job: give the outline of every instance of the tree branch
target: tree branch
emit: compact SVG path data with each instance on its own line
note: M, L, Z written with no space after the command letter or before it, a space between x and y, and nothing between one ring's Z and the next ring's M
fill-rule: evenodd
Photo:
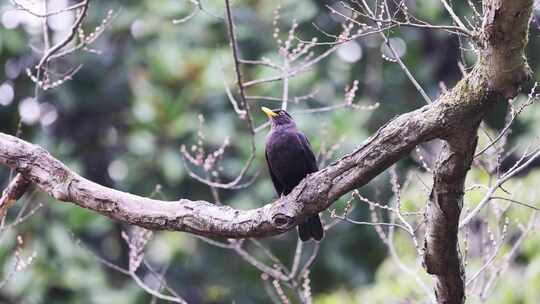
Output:
M10 135L0 133L0 163L6 165L20 173L42 190L58 200L70 202L105 215L113 219L151 229L184 231L207 236L220 236L232 238L261 237L279 234L290 229L309 216L326 209L337 199L348 192L365 184L398 160L407 155L418 143L444 136L462 121L477 117L485 102L482 82L474 86L466 79L447 94L442 96L438 102L399 116L381 128L359 148L327 167L309 176L295 188L292 193L260 208L251 210L237 210L227 206L218 206L205 201L193 201L186 199L169 202L146 198L104 187L88 180L72 171L42 148ZM461 99L470 100L465 104L458 104ZM468 91L464 92L463 85L467 85Z
M483 50L481 55L480 62L485 68L489 86L499 91L507 98L513 98L518 92L521 84L531 77L531 71L527 63L524 52L524 48L528 42L528 36L529 26L532 16L533 0L484 0L484 15L482 37Z
M463 203L464 185L466 176L473 160L477 142L478 127L487 109L483 109L478 117L461 121L461 126L455 126L455 130L449 135L440 155L434 177L434 183L427 212L427 231L425 241L424 265L428 273L435 275L436 281L435 291L438 303L453 304L465 303L465 276L458 244L459 219ZM477 75L484 79L487 87L485 101L487 106L491 100L495 101L500 93L506 98L511 98L517 95L523 82L530 77L530 70L524 55L524 48L527 42L527 36L533 1L527 0L514 1L510 0L486 0L483 5L485 11L480 59L475 68ZM443 2L453 17L451 9L444 0ZM461 100L462 105L470 100ZM485 82L480 79L475 79L480 82Z
M463 204L464 185L467 172L470 168L477 142L476 133L480 121L476 121L472 127L460 137L460 141L453 140L446 143L439 158L437 167L434 173L434 185L430 196L430 200L427 211L427 230L424 247L425 252L424 259L424 265L427 272L436 276L436 283L435 292L438 303L464 303L465 299L464 271L458 246L458 230L460 214Z
M20 198L24 195L30 184L28 180L24 178L21 174L17 174L9 184L0 197L0 222L7 212L8 209Z
M532 1L493 1L491 8L498 11L491 19L486 17L486 45L490 45L491 41L507 41L513 48L509 54L520 59L505 58L518 65L509 71L499 66L506 66L506 61L499 62L501 51L488 48L473 70L452 89L440 97L436 102L414 111L401 115L382 127L359 148L327 167L309 176L296 187L292 193L260 208L249 210L239 210L226 206L218 206L205 201L193 201L186 199L169 202L150 199L104 187L79 176L43 149L15 137L0 133L0 163L17 171L43 191L59 200L71 202L117 220L151 229L183 231L206 236L220 236L232 238L259 237L274 235L285 232L309 216L326 209L337 199L348 192L363 185L410 152L417 144L436 138L448 139L459 135L455 130L463 130L463 123L480 121L488 107L493 104L500 92L506 95L516 95L519 88L517 79L524 80L528 74L528 67L523 55ZM512 78L512 86L493 86L501 79L495 81L493 73L501 71L507 80L509 73L520 77ZM505 16L511 21L511 26L503 26L496 23L506 21ZM518 20L513 16L517 13L522 17Z

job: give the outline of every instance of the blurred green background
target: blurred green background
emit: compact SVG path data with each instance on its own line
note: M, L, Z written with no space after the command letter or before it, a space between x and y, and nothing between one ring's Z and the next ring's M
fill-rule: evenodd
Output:
M81 70L70 80L58 88L39 93L38 101L34 100L34 85L24 70L35 65L41 55L31 49L42 47L40 20L13 8L9 0L0 2L0 131L11 134L18 132L23 139L41 145L81 175L101 184L148 197L159 184L162 190L156 197L170 200L181 198L213 200L208 187L188 177L180 151L181 144L191 148L203 132L205 151L215 151L228 136L231 143L224 154L219 179L224 182L234 179L250 154L250 138L244 121L238 119L225 93L224 80L236 94L232 55L228 44L223 1L208 0L201 2L205 9L185 23L173 24L172 20L188 16L194 7L189 1L173 0L92 1L84 28L89 32L101 23L110 9L114 11L109 27L91 47L100 53L82 51L53 62L51 68L60 73L82 64ZM0 264L5 278L12 266L17 234L24 239L23 257L35 255L34 264L12 276L0 290L0 303L148 303L151 298L128 277L106 267L90 252L127 269L128 251L120 232L130 228L71 204L59 203L36 191L23 198L8 214L7 223L11 222L22 207L30 210L42 202L42 207L25 222L0 232ZM315 92L314 97L288 106L300 127L309 137L315 151L322 151L340 142L334 158L354 149L379 127L394 116L422 106L424 102L397 64L384 60L381 54L382 42L379 36L370 36L349 43L308 71L290 81L290 96L302 96ZM340 223L327 234L311 273L312 290L315 303L420 303L426 299L413 279L399 269L372 227ZM146 255L150 263L160 271L167 268L167 282L190 303L269 303L258 271L231 251L209 245L188 234L175 232L157 232L148 245ZM463 57L469 67L474 61L473 53L460 49L460 40L447 32L401 28L388 32L402 53L403 60L433 100L441 93L441 83L450 88L462 76L457 62ZM256 60L265 57L280 62L272 24L277 1L240 0L233 3L239 46L243 58ZM526 239L507 271L503 273L486 303L540 303L540 238L534 234ZM325 5L338 5L330 1L281 1L279 27L284 40L294 18L299 24L297 36L307 41L315 36L321 41L331 41L313 27L313 23L331 34L339 32L341 19L330 15ZM223 203L239 208L255 208L276 198L263 158L266 129L256 134L257 156L248 176L261 172L255 182L245 189L220 191ZM516 124L510 137L511 156L519 157L525 143L536 140L540 113L536 105L527 109ZM538 201L537 185L540 181L540 172L534 163L528 171L515 179L507 189L516 189L516 196L534 204ZM433 23L452 24L439 1L410 2L410 12ZM359 89L354 103L367 107L379 103L377 109L339 109L329 112L305 114L303 110L343 103L345 89L359 79ZM296 232L263 240L279 258L290 265L296 242ZM362 189L363 195L381 202L393 201L388 172L384 173ZM414 210L423 208L428 194L415 177L402 196L405 206ZM540 59L540 32L536 18L532 21L528 58L537 81ZM500 252L508 252L517 233L516 222L526 223L531 210L514 206L510 213L509 241ZM410 268L418 267L414 250L406 235L396 234L396 250ZM431 177L418 164L414 156L398 162L397 169L402 181L413 171L429 184ZM65 13L50 19L50 33L54 42L65 36L72 15ZM282 83L275 82L248 88L248 94L281 97ZM278 107L280 103L270 100L250 100L256 126L267 121L259 106ZM503 126L506 106L499 104L487 121L486 129L493 131ZM275 71L261 66L244 66L243 75L248 80L275 75ZM488 183L488 175L483 169L473 168L467 184ZM351 218L369 220L368 208L357 202ZM483 191L467 193L465 205L472 207L481 199ZM455 8L460 15L472 18L472 10L460 1ZM8 185L10 171L0 167L0 186ZM422 149L429 164L437 157L431 146ZM51 0L48 7L62 7L71 3L66 0ZM481 260L471 260L469 274L480 268ZM431 288L433 281L419 268L418 273ZM258 257L266 261L257 248L249 248ZM345 197L334 206L342 211ZM318 54L328 48L321 46L313 50ZM328 222L330 218L327 211L322 217ZM481 301L471 295L470 303ZM482 137L479 146L488 142Z

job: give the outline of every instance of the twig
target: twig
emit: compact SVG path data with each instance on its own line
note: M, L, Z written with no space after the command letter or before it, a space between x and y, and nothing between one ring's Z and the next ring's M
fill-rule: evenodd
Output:
M303 248L303 242L298 238L294 256L293 261L291 268L290 276L291 278L295 276L299 268L299 266L302 254Z
M446 0L440 0L443 4L446 10L447 10L454 21L461 29L467 32L468 32L467 28L462 22L460 19L455 13L452 8L448 3Z
M6 214L8 209L20 198L25 194L30 184L30 181L24 177L21 173L18 173L9 184L0 197L0 219L3 219Z
M147 285L134 273L130 273L130 275L135 282L145 291L153 296L158 298L164 300L176 303L188 304L187 303L184 299L174 296L169 296L161 293L151 288Z
M508 201L512 203L514 203L534 210L540 211L540 208L536 207L526 203L518 201L514 199L503 197L496 196L492 196L491 199L498 199Z
M401 260L395 249L394 244L394 229L395 225L389 226L387 242L386 243L393 261L394 261L399 268L405 273L413 277L418 284L422 290L428 297L432 303L436 303L434 295L430 289L429 289L425 283L419 276L416 272L406 266ZM395 224L395 213L391 213L390 217L391 219L391 224Z
M396 60L399 65L414 86L421 95L427 104L433 103L431 99L416 80L407 67L403 62L397 52L391 44L389 40L382 30L379 34L383 39L386 45L392 53L394 57L393 59ZM330 8L333 12L357 24L361 25L359 22L347 16L340 12ZM375 15L365 0L362 0L364 7L371 17L375 17ZM380 30L382 27L382 23L378 22L377 24Z
M502 273L508 268L511 261L515 256L518 250L526 237L532 230L536 221L536 212L533 212L530 217L529 223L516 242L515 242L510 251L506 256L500 267L494 272L486 284L481 294L480 295L480 299L485 300L489 291L491 287L495 282L498 276Z
M300 277L304 275L310 268L314 262L319 252L320 247L320 243L315 241L312 253L306 262L303 266L301 270L298 274Z
M282 273L282 272L272 268L261 262L256 259L245 250L242 247L242 242L234 241L235 245L233 249L237 254L250 264L256 268L260 271L267 274L277 280L288 281L288 277Z
M69 34L65 38L49 49L46 52L40 60L36 68L37 70L41 70L43 66L49 59L53 55L70 42L74 38L84 19L87 13L89 4L89 0L83 0L81 6L81 10L75 22L72 26Z
M502 138L508 131L519 114L527 107L533 103L538 99L538 94L535 94L535 91L539 83L535 83L528 96L528 100L522 104L520 106L517 110L511 109L511 119L506 123L504 127L496 138L491 140L491 142L478 152L476 153L474 157L477 158L490 148ZM511 101L510 104L511 107Z
M490 187L488 191L480 203L460 222L459 227L460 229L467 225L493 197L494 192L513 176L518 173L522 170L526 168L530 163L540 156L540 150L538 150L526 161L520 165L520 161L516 162L516 164L498 179L494 185Z
M36 17L40 18L44 18L70 11L78 9L84 6L85 5L84 1L55 11L42 13L44 14L35 12L26 7L17 1L15 0L11 0L12 4L16 7L17 10L20 10L28 13Z

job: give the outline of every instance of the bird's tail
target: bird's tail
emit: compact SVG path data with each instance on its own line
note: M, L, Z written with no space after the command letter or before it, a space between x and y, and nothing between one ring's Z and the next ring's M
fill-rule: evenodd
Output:
M324 230L322 225L318 214L309 217L303 224L298 225L298 231L300 239L305 242L313 238L314 240L319 241L323 238L324 234Z

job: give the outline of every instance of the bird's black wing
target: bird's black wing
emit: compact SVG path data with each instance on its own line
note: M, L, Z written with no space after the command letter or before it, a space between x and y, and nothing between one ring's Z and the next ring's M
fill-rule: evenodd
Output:
M267 151L265 151L265 155L269 172L275 189L278 195L279 196L283 194L284 188L284 187L276 176L272 170L272 168L271 164L269 160Z
M307 241L312 238L317 241L320 241L324 236L324 229L321 222L319 215L315 214L310 217L303 223L298 226L298 230L301 241ZM304 158L306 169L308 174L318 171L317 162L308 139L302 132L298 132L298 138L301 144L302 149L304 153Z
M297 133L299 139L305 156L306 168L309 171L306 173L312 173L318 171L318 168L316 159L308 139L307 138L303 133L299 132Z

